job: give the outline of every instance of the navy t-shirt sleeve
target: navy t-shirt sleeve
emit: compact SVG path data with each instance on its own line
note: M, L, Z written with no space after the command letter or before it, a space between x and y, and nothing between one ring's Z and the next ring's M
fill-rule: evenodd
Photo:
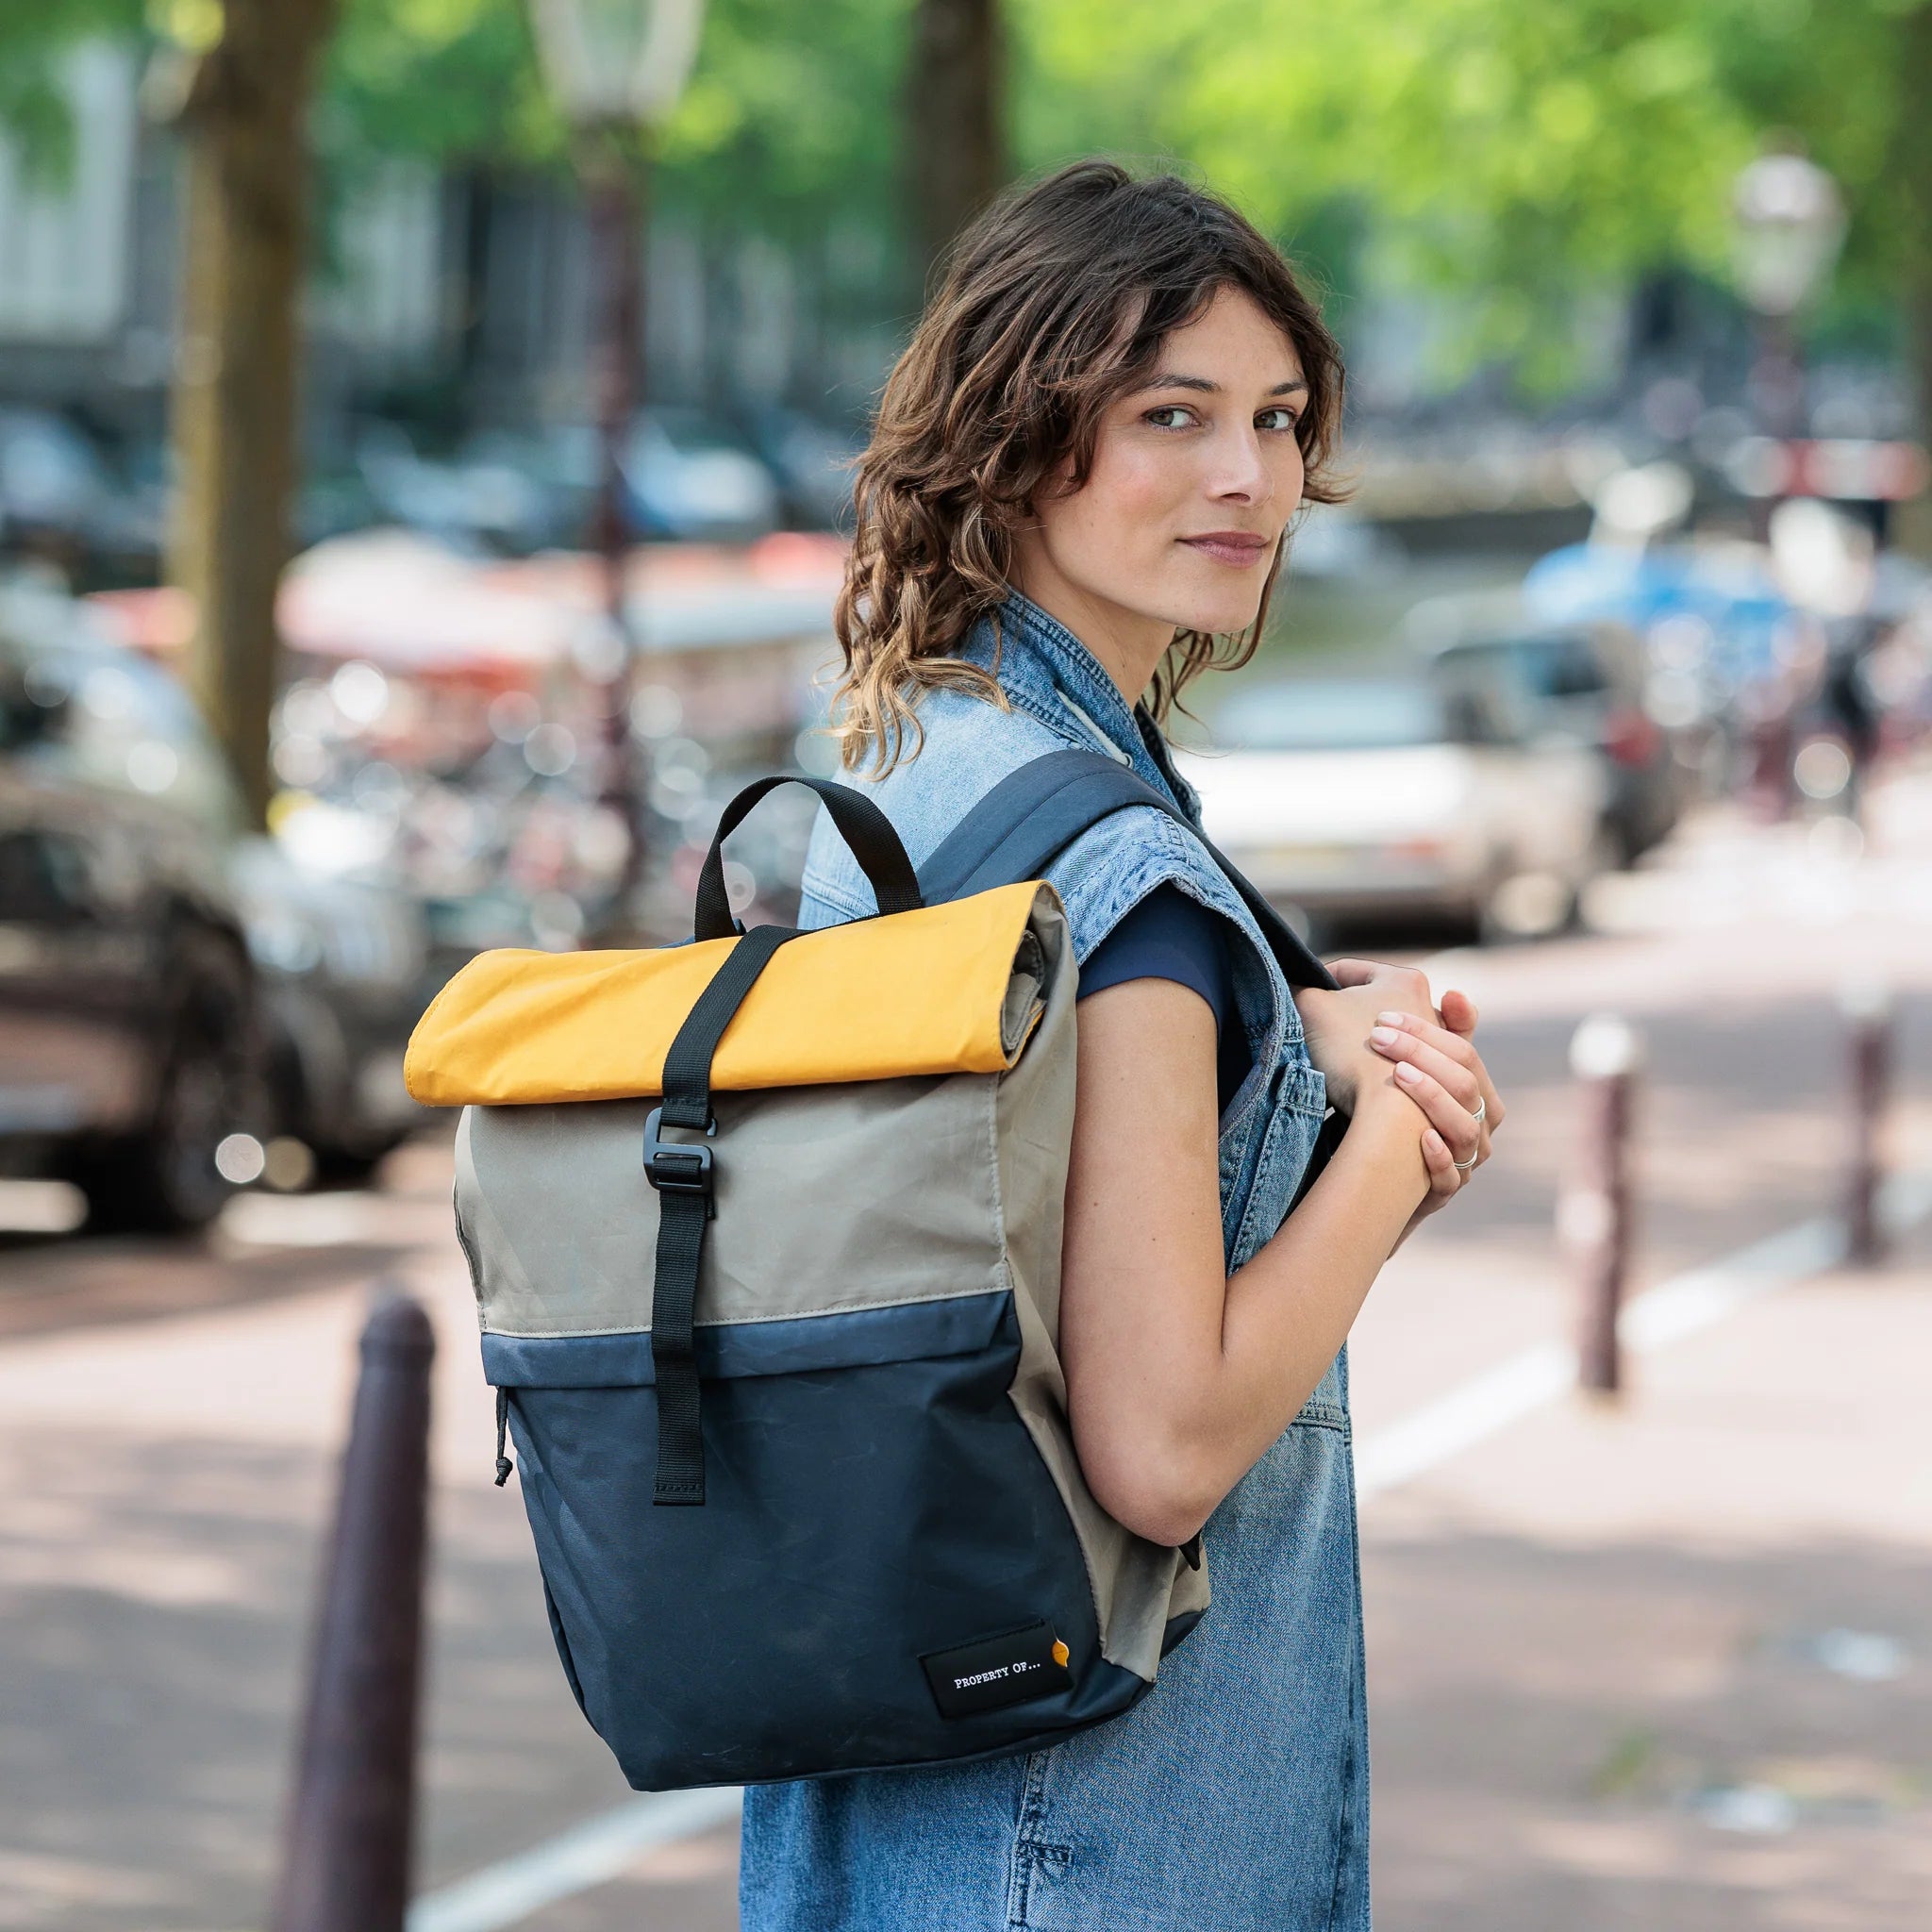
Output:
M1078 997L1133 978L1160 977L1191 987L1206 1000L1215 1015L1218 1040L1217 1082L1221 1106L1224 1107L1247 1072L1250 1057L1235 1008L1225 921L1170 881L1162 883L1120 919L1079 968Z

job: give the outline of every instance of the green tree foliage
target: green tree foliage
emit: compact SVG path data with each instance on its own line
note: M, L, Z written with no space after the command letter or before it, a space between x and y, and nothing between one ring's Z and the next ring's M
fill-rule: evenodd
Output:
M703 211L725 224L782 230L841 213L891 207L896 136L891 108L911 0L819 0L807 15L789 0L709 0L699 66L660 139L658 199ZM346 0L325 92L328 145L341 155L409 154L446 159L535 165L565 161L569 134L542 88L524 0Z
M709 0L700 59L690 87L666 130L662 158L666 196L687 202L724 223L773 220L783 225L893 208L900 131L894 108L912 0L817 0L808 11L791 0Z
M807 12L789 0L709 0L699 66L661 141L662 195L733 223L770 225L892 206L899 134L893 108L913 0L820 0ZM406 156L448 161L536 165L565 160L568 136L541 84L525 0L343 0L323 83L316 132L331 165L354 166L361 158ZM176 15L220 8L214 0L7 0L0 8L0 122L33 137L36 151L58 167L67 127L52 75L62 46L94 32L166 34Z
M1848 298L1894 302L1903 287L1932 284L1932 116L1930 0L1564 0L1545 6L1448 0L1008 0L1012 152L1030 170L1094 148L1180 162L1233 194L1264 226L1340 266L1350 229L1369 235L1387 272L1475 295L1488 347L1535 344L1577 294L1666 263L1726 275L1731 181L1769 131L1789 128L1840 179L1854 218L1840 286ZM710 0L698 69L662 140L658 197L724 225L808 234L837 216L891 228L900 208L899 93L915 0ZM524 0L343 0L316 125L331 171L390 154L515 166L562 162L568 138L540 82ZM58 156L60 116L46 81L48 49L77 32L139 28L142 0L8 0L0 9L0 117L37 133L36 151ZM217 6L220 0L147 0L149 20Z
M441 161L533 159L554 150L558 134L541 90L525 8L515 0L344 0L325 72L318 136L331 162L350 169L362 159L409 158Z
M1907 21L1925 0L1571 0L1523 8L1490 0L1194 0L1186 8L1118 5L1118 0L1041 0L1018 9L1027 67L1023 150L1032 160L1091 145L1158 149L1196 164L1270 230L1290 237L1339 203L1373 210L1374 233L1399 275L1476 296L1488 345L1523 348L1549 339L1550 321L1580 291L1669 263L1726 275L1731 183L1769 130L1790 128L1839 177L1856 215L1842 279L1852 294L1895 289L1907 257L1926 244L1899 201L1897 150L1930 116L1901 56Z
M102 34L123 36L139 31L142 19L141 0L8 0L0 9L0 126L11 134L21 149L29 178L53 183L64 179L73 163L73 127L58 80L60 57L76 39Z

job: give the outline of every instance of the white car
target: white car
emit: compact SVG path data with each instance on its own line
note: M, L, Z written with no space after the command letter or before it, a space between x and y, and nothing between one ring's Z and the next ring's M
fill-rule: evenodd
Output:
M1212 749L1176 752L1177 764L1200 794L1207 833L1271 900L1323 932L1351 921L1448 920L1484 939L1547 933L1574 917L1582 885L1611 862L1601 828L1605 779L1593 747L1571 733L1537 732L1510 715L1494 693L1441 690L1415 681L1327 678L1257 683L1236 691L1211 718Z

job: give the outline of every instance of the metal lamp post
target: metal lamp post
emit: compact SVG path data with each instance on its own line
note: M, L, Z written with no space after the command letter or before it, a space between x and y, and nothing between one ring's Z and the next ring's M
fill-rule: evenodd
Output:
M605 695L604 803L623 821L626 841L612 913L622 922L642 873L642 788L629 722L635 641L625 594L625 442L642 391L641 231L648 205L648 156L652 138L681 94L696 55L705 0L530 0L533 25L547 83L573 127L578 166L590 215L593 268L593 391L601 458L594 536L603 565L603 605L614 658Z
M1782 438L1802 434L1805 425L1803 379L1791 318L1827 279L1843 240L1846 219L1841 198L1830 175L1804 155L1788 150L1764 153L1740 171L1733 195L1735 264L1740 287L1759 320L1757 386L1766 433Z
M1836 183L1824 170L1801 153L1776 146L1759 155L1740 173L1733 192L1733 249L1737 280L1757 321L1752 382L1754 410L1770 446L1775 480L1753 507L1756 535L1766 542L1790 462L1786 443L1804 436L1807 424L1804 375L1793 317L1827 278L1843 241L1846 216ZM1790 806L1790 705L1772 688L1757 720L1751 791L1760 815L1781 818Z

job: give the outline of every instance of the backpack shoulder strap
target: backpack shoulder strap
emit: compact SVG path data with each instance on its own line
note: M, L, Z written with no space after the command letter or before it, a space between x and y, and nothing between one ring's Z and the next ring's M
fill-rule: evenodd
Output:
M1008 774L986 793L918 870L919 887L926 903L938 903L1041 875L1084 831L1114 812L1133 806L1152 806L1176 821L1204 846L1255 917L1291 986L1334 987L1332 975L1254 886L1190 822L1172 800L1128 767L1100 752L1072 749L1044 754Z

